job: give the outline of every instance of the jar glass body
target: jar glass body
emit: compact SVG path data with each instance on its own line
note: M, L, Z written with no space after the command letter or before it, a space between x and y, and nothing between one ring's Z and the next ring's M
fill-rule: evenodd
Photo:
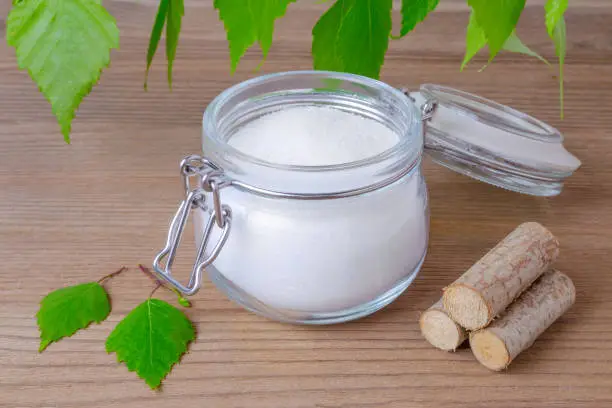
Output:
M345 74L307 71L266 76L233 87L223 93L209 105L204 115L203 144L204 155L220 166L230 182L221 192L221 201L232 210L232 226L226 243L213 264L206 268L210 278L228 297L250 310L276 320L297 323L324 324L351 320L372 313L390 303L408 287L420 269L427 250L429 222L427 191L421 169L423 138L419 112L411 101L400 92L380 82ZM327 166L293 166L264 162L234 149L228 142L236 130L250 121L276 110L298 105L323 105L348 111L383 123L399 135L398 143L387 151L361 161ZM197 246L212 209L205 207L194 214Z

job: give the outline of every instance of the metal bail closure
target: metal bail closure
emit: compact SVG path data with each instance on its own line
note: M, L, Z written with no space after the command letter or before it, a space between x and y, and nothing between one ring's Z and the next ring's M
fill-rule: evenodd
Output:
M199 173L201 177L201 187L187 192L187 196L181 203L170 224L168 235L164 249L158 253L153 262L153 269L157 277L184 295L193 295L199 290L202 284L202 274L205 268L211 264L216 259L227 240L231 228L232 214L230 206L221 204L219 189L224 185L218 176L222 174L217 167L208 166L207 160L194 156L189 156L181 162L181 173L185 180L185 186L189 188L189 177ZM173 277L171 269L179 246L184 229L190 214L194 210L207 210L206 197L206 192L212 192L213 200L213 208L204 228L200 245L198 249L195 262L187 286L183 285ZM216 225L221 230L218 240L207 254L211 235ZM202 165L193 167L194 159Z
M539 120L521 112L487 99L455 89L431 84L423 84L418 92L402 91L420 107L424 129L424 150L435 162L457 172L487 183L513 191L536 196L555 196L561 192L565 179L571 176L581 165L580 161L564 148L562 136L558 130Z

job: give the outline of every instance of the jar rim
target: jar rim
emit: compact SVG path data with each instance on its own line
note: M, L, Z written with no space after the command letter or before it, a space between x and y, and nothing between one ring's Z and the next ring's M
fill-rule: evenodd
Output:
M261 159L237 149L222 138L219 129L218 119L221 108L233 97L250 88L273 81L287 79L291 77L306 78L324 77L328 80L335 80L346 81L354 84L376 89L384 93L393 100L397 109L403 110L409 114L408 121L420 123L421 119L416 104L400 90L384 82L364 76L348 73L330 71L308 70L295 70L263 75L240 82L224 90L213 99L204 111L203 118L203 136L216 147L223 149L226 156L231 156L248 163L272 169L297 172L333 172L379 164L409 149L415 142L414 138L400 135L397 143L381 152L361 159L337 164L317 165L301 165L277 163ZM420 159L422 149L417 149L407 162L401 168L412 167L416 161ZM292 90L287 88L288 93Z
M446 86L426 83L421 85L420 91L426 98L435 100L438 104L443 105L486 125L517 136L548 143L562 143L564 139L563 135L555 128L532 116L510 107L484 97Z

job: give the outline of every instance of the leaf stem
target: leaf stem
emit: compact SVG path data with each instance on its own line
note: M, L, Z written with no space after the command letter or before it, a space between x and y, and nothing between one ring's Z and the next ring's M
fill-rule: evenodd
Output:
M127 267L123 266L118 270L103 277L97 281L100 284L104 283L107 280L115 277L128 269Z
M159 284L163 284L163 282L156 277L151 271L150 269L141 264L138 265L138 266L140 270L154 282L154 283Z
M560 102L560 118L564 120L564 69L563 64L559 64L559 82L560 90L559 88Z
M156 285L150 293L148 297L150 299L153 295L159 288L163 286L164 288L163 282L156 277L150 270L150 269L141 264L137 265L141 271L150 278L156 283Z
M158 282L155 287L150 293L148 297L149 300L157 290L161 287L163 287L163 285L162 284Z
M191 303L186 299L182 295L177 289L166 286L163 281L159 279L152 273L150 269L141 264L137 265L141 271L146 275L152 279L157 285L154 290L155 291L161 286L168 290L172 292L177 296L177 300L180 305L184 307L191 307Z

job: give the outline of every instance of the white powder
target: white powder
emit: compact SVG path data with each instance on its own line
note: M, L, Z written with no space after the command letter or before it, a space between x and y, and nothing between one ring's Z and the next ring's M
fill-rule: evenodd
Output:
M397 134L379 122L333 108L326 107L304 106L284 109L268 114L249 123L237 131L229 140L229 144L241 151L262 160L278 164L316 166L341 164L361 160L383 152L396 144L399 140Z
M363 305L384 295L389 290L406 287L417 272L427 247L428 224L426 191L420 168L392 185L370 193L344 199L320 200L271 199L232 188L223 189L222 201L233 209L232 227L227 243L209 270L212 274L219 273L245 292L270 307L312 313L335 313ZM329 165L361 160L387 150L400 140L393 131L376 121L332 108L311 106L287 108L259 118L246 125L230 138L229 143L246 154L274 163L305 165ZM209 217L200 211L197 216L197 230L201 234L203 221ZM319 177L321 185L326 185L329 175L322 171Z

